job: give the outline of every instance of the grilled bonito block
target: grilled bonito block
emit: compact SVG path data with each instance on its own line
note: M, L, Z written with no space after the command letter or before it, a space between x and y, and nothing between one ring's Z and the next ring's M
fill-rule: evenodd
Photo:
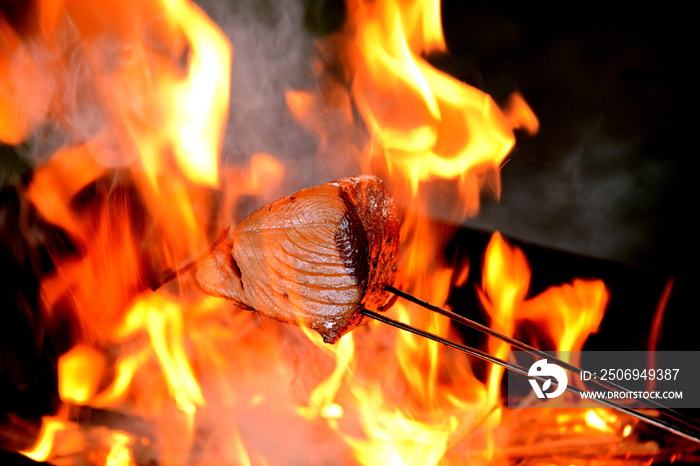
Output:
M317 331L327 343L334 343L344 334L362 322L361 309L380 311L389 302L389 294L384 287L393 283L399 246L399 222L393 199L380 180L374 176L365 175L334 181L303 190L274 202L254 212L237 226L233 231L196 269L195 280L205 293L234 301L242 308L258 311L266 316L283 322L306 326Z

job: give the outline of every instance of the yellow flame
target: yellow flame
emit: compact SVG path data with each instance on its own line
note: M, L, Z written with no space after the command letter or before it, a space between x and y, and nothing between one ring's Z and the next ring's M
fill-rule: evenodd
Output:
M425 195L429 182L448 180L458 187L460 196L447 210L445 217L458 221L477 212L482 189L490 188L497 196L500 190L498 170L514 144L514 128L537 131L537 120L521 96L515 93L502 111L488 95L434 68L426 56L445 51L439 1L357 1L347 1L348 20L340 36L321 44L321 48L340 44L344 49L343 65L353 99L343 99L332 84L322 89L323 96L317 100L307 92L286 92L287 104L294 116L319 134L324 144L330 136L323 133L324 105L333 104L352 128L356 123L348 101L354 103L372 135L364 150L363 171L378 173L389 185L399 205L404 207L401 230L402 249L398 265L400 287L437 304L445 305L452 282L466 282L469 268L464 266L455 278L452 266L444 266L435 254L443 249L450 234L428 221L434 208ZM354 359L347 362L340 353L333 374L318 386L326 393L322 406L342 405L344 418L359 409L367 437L366 442L345 434L359 461L368 464L398 462L432 465L445 454L451 430L445 426L452 413L458 412L467 426L499 403L500 368L491 374L487 388L472 373L467 360L446 351L437 344L404 332L391 339L392 355L383 355L377 371L367 370L369 379L390 377L396 381L392 391L382 389L380 381L365 387L358 379L363 371L356 359L375 355L364 344L356 347ZM489 280L491 306L499 309L501 329L512 331L515 312L528 290L517 275L510 284L517 296L507 296L509 291L496 288L501 277ZM401 303L395 303L390 311L397 319L441 335L451 332L447 319ZM389 339L390 332L375 325L368 326L377 339ZM350 366L338 388L338 367ZM489 343L498 354L507 350L507 346ZM351 391L350 402L343 398L345 386ZM490 426L497 422L498 414L490 415ZM409 442L408 436L432 444L430 448L421 441ZM527 282L530 271L523 271ZM463 425L461 433L470 429Z
M195 413L198 405L203 405L205 401L195 375L192 370L184 345L184 332L182 310L177 303L166 299L157 293L139 300L132 308L129 314L136 314L143 324L150 337L151 344L164 372L165 378L171 393L174 397L179 409L186 413L191 415Z
M602 432L607 432L612 433L616 431L616 429L613 424L619 420L616 416L607 411L602 409L588 409L585 413L585 421L587 425L596 429Z
M149 353L145 350L142 350L137 353L120 356L114 367L115 376L109 386L95 397L92 404L97 407L107 407L114 406L123 401L127 394L135 374L145 364L149 357Z
M21 451L22 454L35 461L45 461L49 456L53 447L55 435L66 425L65 421L48 416L47 416L42 419L42 427L38 438L33 448L29 450Z
M430 425L411 418L398 411L389 412L381 416L372 415L373 410L384 410L379 399L375 399L376 405L369 403L361 418L368 436L367 439L359 439L347 438L348 443L354 448L356 460L365 465L388 464L400 464L433 465L438 464L445 453L450 435L457 428L457 421L453 418L434 425Z
M493 234L485 253L482 303L489 312L491 319L490 327L509 336L513 335L517 311L529 291L530 273L529 263L520 249L512 246L498 232ZM504 368L493 364L489 374L488 391L492 403L496 404L500 393L500 383ZM508 344L491 337L488 344L489 354L501 359L507 359L506 355L510 348Z
M173 81L172 86L164 90L165 98L170 104L168 108L173 113L172 124L164 136L175 144L175 153L184 173L193 181L214 186L219 184L218 174L219 156L228 109L232 52L228 40L218 29L213 27L210 19L193 3L182 0L168 0L164 5L170 20L179 22L191 47L187 77L180 81Z
M236 314L219 303L189 297L184 276L180 295L147 292L146 261L156 269L173 268L206 248L213 196L209 189L220 187L219 157L228 106L232 52L227 40L198 7L184 0L106 2L89 10L75 0L40 2L38 10L43 38L35 47L58 64L44 73L31 51L0 18L0 36L7 44L0 54L0 140L18 144L50 110L47 102L66 93L60 75L67 44L56 42L67 23L82 40L80 47L68 47L80 58L108 121L93 134L61 150L35 171L29 198L48 221L62 227L81 244L81 257L58 265L57 273L42 284L42 300L51 308L65 298L75 305L86 334L119 349L109 385L100 393L104 360L81 344L59 361L62 400L99 407L126 407L137 415L147 414L158 427L162 461L167 464L189 455L195 423L212 404L205 397L194 360L219 376L206 388L220 393L220 406L260 410L292 392L305 396L275 407L326 428L351 446L356 460L363 464L447 464L451 449L460 443L472 447L474 432L484 425L489 437L475 455L484 463L495 457L491 430L501 417L499 393L503 369L494 366L478 379L465 356L440 347L437 343L372 324L359 328L332 347L321 344L317 334L300 343L272 323L260 323L247 313ZM538 131L538 120L518 92L501 109L490 96L432 67L427 55L445 50L439 1L374 0L348 3L346 74L353 98L337 98L343 115L351 122L354 102L373 135L365 149L364 171L382 174L405 211L398 282L412 293L445 306L451 283L467 284L468 266L456 274L437 257L450 235L429 222L432 205L422 196L430 182L450 180L462 196L448 215L453 218L475 215L483 188L500 191L499 169L513 146L515 128ZM511 335L518 320L544 321L559 349L579 349L588 332L596 330L608 296L600 281L576 281L526 300L531 271L523 254L496 233L488 245L480 298L496 329ZM284 166L268 154L252 154L248 168L227 170L221 210L231 212L241 194L268 195L284 177ZM114 167L127 169L140 203L123 202L84 216L74 208L75 197ZM390 311L394 317L438 334L459 338L446 319L398 302ZM225 446L239 464L265 464L269 461L244 442L235 427ZM40 440L26 456L46 460L62 421L46 417ZM118 466L133 462L130 439L116 432L105 463ZM318 107L310 94L287 92L287 102L297 119L309 118ZM245 387L236 406L241 387L225 378L241 366L245 378L254 378L264 365L273 376ZM117 37L119 59L105 63L95 32ZM584 418L591 428L613 425L603 412L593 411ZM296 380L301 366L312 367L313 382ZM489 340L488 351L501 358L508 347ZM144 209L143 223L131 223L132 210ZM192 325L196 318L209 319L208 332ZM580 414L565 419L583 426ZM66 115L50 114L51 121L64 121ZM278 383L294 372L290 386ZM168 400L175 416L162 415L168 407ZM149 388L138 393L135 383Z
M349 29L357 30L356 40L358 49L352 89L354 98L363 117L381 146L371 146L375 156L384 155L390 173L408 180L413 196L417 193L420 182L436 178L477 180L474 174L467 175L472 169L482 174L500 166L514 144L513 129L523 127L537 131L536 118L522 98L513 97L504 110L500 109L488 95L436 69L425 58L425 54L445 49L440 20L440 1L406 2L385 0L376 2L358 2L350 7L352 14ZM477 198L463 199L473 212L478 202Z
M311 419L320 414L321 416L332 419L342 416L343 408L334 402L335 396L343 382L349 367L349 363L355 355L355 348L353 336L349 334L345 336L332 347L318 342L319 347L326 349L333 355L335 363L335 367L329 377L327 378L313 390L310 396L310 406L297 408L299 413L306 418ZM304 329L305 332L310 333L308 329ZM319 341L315 336L314 341Z
M633 431L633 426L630 424L626 424L628 425L625 425L621 433L622 437L628 437Z
M597 331L602 320L607 303L609 295L605 285L601 280L583 279L574 279L571 284L566 284L551 287L539 295L529 300L522 307L518 315L520 319L538 322L542 330L548 332L551 337L555 339L557 352L580 351L588 335Z
M111 437L112 443L110 450L105 459L105 466L130 466L136 464L133 458L131 447L132 440L130 436L122 432L117 431L112 433Z
M58 362L58 388L61 399L65 402L71 402L75 404L85 404L92 400L98 390L101 378L104 372L105 362L103 354L96 349L83 345L78 345L62 355Z

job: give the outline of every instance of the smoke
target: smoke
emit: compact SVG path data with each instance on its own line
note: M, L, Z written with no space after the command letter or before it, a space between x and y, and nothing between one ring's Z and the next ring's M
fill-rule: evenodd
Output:
M503 189L499 200L484 199L480 215L465 222L469 226L503 233L527 241L580 254L658 268L674 273L693 273L695 258L685 252L682 244L692 240L678 207L687 202L691 175L682 166L685 149L673 124L684 105L689 79L683 77L683 60L691 41L683 40L683 26L673 27L653 11L609 11L602 16L593 8L574 17L512 4L468 4L444 0L443 19L450 56L440 58L439 66L458 78L481 89L502 103L511 92L519 90L541 120L541 132L535 136L521 135L502 172ZM226 163L238 163L256 152L267 152L282 161L286 168L284 194L357 170L336 148L349 147L348 138L364 138L360 128L349 137L346 126L334 124L331 108L321 110L319 119L328 139L320 141L291 116L284 99L285 92L298 89L314 90L317 81L311 70L315 52L314 38L304 26L304 16L313 2L247 1L235 2L204 0L199 2L233 42L234 54L231 111L223 157ZM318 161L317 152L332 160ZM441 208L434 209L435 217L442 218Z
M500 100L519 89L541 121L541 132L533 137L519 134L517 144L502 172L503 189L499 202L485 199L480 214L466 225L501 232L537 244L591 256L658 268L672 273L693 274L695 259L682 246L692 241L679 207L689 201L691 176L683 167L684 151L681 127L675 126L691 88L682 65L690 41L683 40L683 28L651 11L593 13L569 17L553 11L532 10L505 3L498 6L443 1L443 18L450 56L442 59L439 65L459 79L476 86ZM226 10L222 25L234 44L234 77L231 116L226 153L235 158L255 150L268 151L291 165L290 190L324 181L328 172L314 158L320 143L292 119L283 102L283 92L296 88L314 88L310 67L314 51L313 39L303 26L304 5L300 2L270 2L243 2ZM333 140L349 137L340 131L331 132L326 145L333 147ZM332 126L332 117L322 122L326 130ZM215 19L224 12L210 10Z
M213 18L232 43L234 51L232 75L230 112L222 156L224 165L244 164L254 153L266 153L281 161L285 168L284 191L289 193L325 180L316 161L317 139L314 134L301 127L291 114L286 104L285 95L288 91L311 88L315 85L310 70L314 50L313 37L304 27L304 5L301 1L249 0L226 2L211 0L202 0L197 3Z
M488 230L497 230L526 241L571 252L653 268L673 274L698 276L694 265L699 258L687 248L694 241L687 225L688 206L697 196L692 189L694 177L686 162L689 152L687 136L691 131L686 109L694 86L685 68L690 45L682 19L653 10L617 11L608 8L603 16L593 8L571 17L554 11L526 10L516 5L503 4L497 9L482 6L464 6L446 2L448 22L470 32L448 36L453 55L465 56L462 77L467 80L478 75L478 84L492 95L500 96L517 87L539 118L541 131L534 137L519 135L516 146L502 172L503 191L499 202L485 202L480 215L468 224Z
M630 151L634 152L634 144L602 140L601 143L586 149L562 154L556 165L530 165L516 162L517 153L503 172L504 185L500 202L485 202L479 216L468 223L482 229L498 230L527 241L575 253L627 262L639 261L638 255L652 240L653 217L644 214L646 210L654 208L655 200L669 172L662 162L645 161L644 166L629 167L627 161Z

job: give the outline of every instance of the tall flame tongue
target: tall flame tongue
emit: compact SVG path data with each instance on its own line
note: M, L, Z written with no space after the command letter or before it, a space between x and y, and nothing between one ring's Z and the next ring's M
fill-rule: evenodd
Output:
M23 453L35 459L67 458L93 446L101 464L161 463L166 464L271 464L343 462L369 464L477 464L507 457L492 432L504 428L499 389L503 370L473 368L467 356L372 322L345 336L334 346L324 345L315 333L267 321L195 292L183 276L179 295L167 290L145 291L162 272L198 255L209 246L212 224L219 226L240 195L270 196L285 172L279 161L266 154L252 154L250 166L220 174L218 164L227 109L232 50L225 37L200 9L185 0L115 1L86 6L83 1L37 2L34 18L19 32L0 17L0 140L11 145L31 140L38 163L28 193L33 204L47 220L65 229L78 246L79 255L57 262L56 273L42 283L42 299L52 318L72 310L77 342L58 362L61 412L45 420L40 439ZM486 188L499 195L499 169L514 144L514 128L537 129L537 119L517 93L502 110L489 96L434 68L425 56L445 50L438 2L348 1L344 30L318 42L322 57L340 56L345 83L324 83L322 96L298 91L286 95L292 113L320 134L323 150L345 142L342 153L363 154L349 164L383 177L403 210L398 286L438 305L445 305L451 285L463 286L470 278L469 264L449 267L438 256L448 238L445 230L431 221L436 198L453 207L440 215L457 223L478 212L480 192ZM597 329L608 296L599 281L577 281L528 298L530 269L522 253L496 233L487 252L479 295L496 329L512 335L519 321L538 322L560 350L579 350L587 333ZM396 318L432 332L459 338L446 319L397 301L390 311ZM79 423L84 412L126 413L129 426ZM324 129L326 111L341 114L349 138L334 140ZM610 431L608 416L591 411L584 422ZM489 341L489 352L502 357L506 346ZM356 108L365 125L353 121ZM360 149L352 146L367 133Z
M164 292L154 297L138 297L161 274L208 248L208 226L214 210L212 190L220 186L219 157L228 110L232 48L220 29L196 6L187 0L105 1L88 5L79 1L38 1L26 12L35 13L15 29L0 16L0 141L15 144L28 140L36 166L27 195L42 217L65 230L77 246L78 254L62 261L57 257L56 272L41 284L41 297L52 318L64 319L70 313L79 345L64 355L58 364L60 397L69 404L124 410L136 416L154 416L170 398L179 416L170 416L169 430L178 434L158 438L164 464L176 464L185 456L192 437L193 413L204 402L185 344L183 313L194 306L188 297L173 297ZM157 361L163 377L150 379L151 396L135 400L128 389L132 378ZM44 439L28 455L36 459L74 453L79 448L68 434L53 452ZM56 433L61 420L47 421L44 434ZM124 437L106 441L125 449Z
M398 286L438 305L445 305L451 285L466 282L469 272L468 265L456 270L442 263L436 253L443 250L449 237L444 226L429 222L436 217L458 222L478 212L481 193L486 188L498 197L500 190L499 169L515 142L513 130L538 131L538 120L519 94L513 94L503 110L486 94L434 68L426 57L445 51L438 1L346 1L347 21L341 32L318 43L321 55L333 65L337 54L346 80L337 87L332 78L324 83L322 101L335 103L350 127L357 125L345 102L353 102L367 127L370 140L361 152L362 170L377 173L386 180L403 211ZM503 368L493 366L484 378L476 378L466 357L409 334L396 335L393 330L370 325L372 340L366 339L360 331L345 337L363 341L353 346L354 356L351 360L345 350L338 349L336 372L314 392L324 417L323 407L342 407L337 412L347 414L349 405L360 411L364 436L344 435L361 463L441 464L488 461L499 457L491 431L499 426ZM566 285L529 300L530 268L522 252L495 235L486 253L481 298L495 329L512 336L518 320L544 321L559 350L578 350L589 333L596 330L606 304L606 290L600 281ZM432 332L457 338L445 319L399 302L391 310L400 320ZM314 114L313 95L296 92L288 94L288 104L298 119L322 134L323 120ZM490 340L488 351L504 359L509 346ZM449 198L447 211L435 213L435 199ZM352 397L343 393L342 376L350 387ZM338 98L344 86L350 89L349 99ZM391 383L370 383L363 380L377 379ZM338 427L336 416L329 422Z
M102 335L135 292L147 285L153 274L176 265L207 246L206 222L213 205L202 187L219 185L218 161L228 103L231 46L215 25L195 6L185 1L103 2L99 8L87 8L79 1L39 2L37 22L14 47L12 60L1 60L9 73L2 75L16 89L36 66L46 70L33 84L43 92L22 92L22 98L3 108L2 123L22 117L8 141L55 126L61 141L60 148L33 176L29 197L42 215L70 233L81 246L81 259L60 265L55 279L44 283L42 293L50 309L69 292L89 335ZM89 205L95 199L106 199L103 205ZM122 178L112 175L118 169Z
M436 253L443 250L448 238L443 226L438 227L426 220L436 217L433 193L441 189L452 208L439 216L458 222L478 211L480 191L486 186L499 195L499 168L515 142L513 130L527 121L536 130L534 115L518 96L512 97L514 111L502 111L488 95L434 68L425 57L445 50L438 1L387 1L371 2L353 1L346 3L347 21L341 32L320 45L325 56L332 56L327 47L336 47L351 91L351 97L369 130L370 140L363 150L362 167L385 178L402 209L402 247L397 280L400 287L437 304L445 305L451 285L458 279L451 267L442 263ZM388 462L436 464L480 424L497 404L499 392L495 374L488 388L471 373L469 361L428 341L409 334L395 335L394 331L372 325L372 334L377 342L392 341L391 350L366 341L356 347L356 359L363 364L350 366L352 373L367 371L367 377L393 381L391 385L379 384L352 390L356 398L348 403L360 406L366 439L349 438L358 460L365 464ZM401 320L442 335L450 332L447 320L399 302L392 310ZM489 448L477 435L471 438L469 458L476 458ZM294 105L304 101L296 96L288 102L299 118L307 118L308 106ZM448 193L456 187L458 198ZM460 273L469 274L466 265ZM326 93L336 95L333 87ZM378 366L369 368L375 360Z

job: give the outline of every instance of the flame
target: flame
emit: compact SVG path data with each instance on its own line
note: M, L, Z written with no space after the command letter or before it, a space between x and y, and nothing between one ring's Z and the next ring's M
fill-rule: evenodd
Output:
M322 464L330 457L361 464L481 464L509 460L498 448L510 437L497 434L508 420L499 392L504 370L498 366L481 367L465 355L425 339L369 321L329 347L314 332L269 321L198 292L186 276L154 293L149 288L169 269L175 269L206 249L221 223L233 223L241 199L275 200L285 176L285 166L271 154L251 153L248 164L220 166L233 52L223 32L189 0L105 1L88 8L76 0L39 1L30 34L20 34L0 16L0 141L13 145L41 135L43 125L56 125L63 139L50 154L38 154L27 196L42 217L66 231L77 253L56 259L56 272L41 282L41 297L51 319L68 314L75 326L76 344L58 361L59 393L64 406L56 416L47 416L34 447L22 453L38 461L61 457L63 450L56 434L70 433L84 439L95 433L70 414L75 409L99 409L146 422L153 439L111 428L101 439L104 465L136 464L137 447L152 447L162 464L287 464L301 461ZM523 97L516 91L501 108L489 95L433 67L430 56L448 53L440 24L440 1L348 0L343 30L318 42L320 54L331 49L342 58L342 83L322 82L317 93L291 89L285 96L292 115L320 136L320 151L338 148L353 158L350 165L383 177L403 211L397 286L447 309L450 288L474 286L494 329L513 336L520 322L529 321L560 351L577 351L600 324L609 294L601 280L578 279L529 297L532 270L523 252L495 232L484 255L481 278L466 264L447 264L439 257L450 238L450 228L435 221L435 210L445 210L441 219L459 223L478 213L480 196L486 191L500 195L499 170L515 143L515 130L538 131L539 123ZM463 338L447 319L401 301L388 310L391 317L454 340ZM618 420L605 411L592 410L575 417L565 412L560 421L603 432L617 432ZM504 359L508 346L489 339L487 352ZM331 111L341 116L343 130L328 128ZM444 197L447 209L436 209L434 201Z
M574 279L572 283L551 287L535 297L525 299L528 292L531 273L529 264L521 250L508 244L497 231L492 237L485 254L485 268L484 291L481 295L482 303L492 318L491 327L512 337L516 321L525 320L536 322L539 329L555 340L556 350L560 352L581 351L588 335L597 331L607 306L609 295L605 285L600 279ZM502 342L494 342L495 347L489 348L496 354L504 355Z
M68 295L83 317L85 335L104 335L117 314L153 279L142 261L153 261L155 268L173 267L206 247L207 237L201 214L211 208L211 201L201 187L219 185L218 163L228 106L231 59L231 46L216 25L195 5L185 0L106 2L100 8L88 8L76 1L38 3L33 36L19 38L4 21L1 36L9 42L0 59L3 70L3 99L34 74L35 67L44 71L32 85L41 92L21 92L22 97L2 106L0 140L14 143L36 131L42 121L55 121L66 142L46 162L36 167L28 195L43 217L66 230L79 246L83 258L60 264L56 276L42 285L42 293L50 310ZM96 188L108 190L106 205L76 207L76 198L88 203ZM180 208L163 209L168 202ZM96 218L90 210L100 211Z
M42 426L41 431L35 444L31 449L22 451L20 452L29 458L36 461L43 461L49 458L53 445L54 438L57 432L61 430L65 426L65 422L61 420L48 417L44 419Z
M440 22L440 3L436 1L415 2L397 1L361 2L346 3L348 16L345 26L333 43L340 43L344 54L343 66L350 90L349 99L338 97L343 91L325 87L321 102L302 92L287 93L287 101L292 113L324 138L322 128L325 121L315 110L328 102L337 106L340 114L352 127L357 125L348 105L355 105L369 132L369 141L361 151L363 171L378 173L390 186L399 206L404 206L401 231L402 243L397 282L400 287L439 305L445 305L452 282L467 280L468 266L458 276L451 265L442 264L434 252L443 250L449 235L427 222L434 208L426 197L431 184L458 186L459 196L444 217L459 221L477 212L481 188L489 187L497 194L499 190L498 169L514 144L513 130L525 119L515 116L517 112L527 113L524 100L514 100L512 116L500 109L488 95L436 69L426 58L429 54L444 52L446 48ZM348 405L359 410L366 439L343 434L361 464L392 462L438 464L452 446L460 444L471 427L475 428L496 404L498 390L487 396L488 388L474 376L467 358L451 354L434 342L406 333L391 337L393 331L370 325L375 338L393 341L393 351L382 351L382 365L374 372L368 370L368 378L391 378L397 386L390 389L379 384L364 386L345 376L345 383L351 386L352 399L337 403L343 407L344 418L348 417ZM452 332L448 319L396 302L391 311L399 320L441 335ZM356 353L356 359L364 360L375 355L365 344ZM488 442L477 441L478 449L489 450ZM357 377L356 361L349 371ZM348 365L346 360L338 360L338 367Z
M509 336L513 336L515 327L515 317L519 306L527 295L530 279L530 270L529 265L522 251L508 244L497 231L492 237L485 252L484 265L483 291L480 295L483 304L491 318L490 327L499 332ZM489 396L488 401L490 405L497 406L500 395L500 389L501 379L505 370L502 366L492 365L489 372L487 390ZM511 349L509 344L491 337L488 343L488 353L500 359L507 359L507 352ZM498 423L501 417L497 415L491 419L492 426Z
M113 437L113 444L105 459L105 466L128 466L136 464L133 458L131 447L131 439L129 436L122 433L116 432Z
M613 432L617 430L610 425L617 421L617 417L606 410L598 409L590 409L586 410L585 419L588 425L595 428L600 431L605 432Z
M353 336L349 338L344 338L335 346L329 350L333 355L336 365L329 377L326 379L314 389L310 396L311 407L303 407L297 408L300 414L310 419L318 415L330 419L336 419L342 417L343 413L343 409L341 405L333 402L342 383L355 352L355 346Z
M550 288L539 295L529 300L523 305L520 319L537 322L540 329L556 339L556 350L560 352L581 351L588 335L596 333L602 320L609 296L608 292L603 282L599 280L574 279L572 283Z
M63 401L78 404L86 404L94 397L98 390L105 366L104 354L96 349L82 345L78 345L62 355L58 362L59 395Z
M40 154L27 195L42 217L65 230L79 253L56 263L56 272L41 284L42 300L49 313L74 312L78 345L59 358L59 393L64 403L112 408L125 403L141 414L152 417L167 399L180 414L169 428L182 438L165 440L163 458L174 458L192 443L194 413L206 403L185 347L183 305L160 294L140 297L163 271L206 249L209 240L202 212L212 211L212 198L205 190L220 187L219 159L228 109L232 51L227 38L199 7L186 0L104 2L87 9L81 2L69 0L59 2L37 1L36 12L20 35L0 17L0 141L14 145L42 133L42 125L53 124L62 138L54 154ZM41 439L27 456L49 458L52 433L60 431L63 421L47 419ZM117 438L113 438L107 464L130 464L127 446ZM132 401L134 382L146 378L157 397ZM128 344L115 357L112 345L141 340L146 334L148 345ZM143 373L157 361L153 374ZM267 174L275 172L268 162Z
M522 127L519 114L526 113L529 121L537 120L522 99L517 99L518 105L510 105L511 114L504 113L488 95L436 69L425 57L433 52L446 50L440 20L440 6L438 1L409 2L383 1L354 3L349 6L350 16L347 28L356 28L357 55L352 87L352 94L363 117L381 148L369 153L371 157L384 157L389 173L399 172L398 177L407 179L414 197L418 190L420 182L435 179L460 179L482 185L487 181L477 181L480 177L494 175L514 144L513 128ZM461 199L473 213L478 209L477 187Z
M183 346L184 334L182 311L178 303L166 300L160 295L153 295L135 303L126 319L130 328L119 333L126 338L132 337L131 328L147 330L153 350L163 370L170 394L174 397L178 409L190 415L194 414L198 405L204 404L202 393L195 376L190 366L189 359Z

